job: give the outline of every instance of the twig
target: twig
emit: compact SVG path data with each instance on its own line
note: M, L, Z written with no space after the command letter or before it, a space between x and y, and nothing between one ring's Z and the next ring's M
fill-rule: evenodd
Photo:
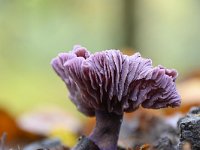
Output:
M3 133L0 140L0 150L4 150L5 146L5 143L7 135L6 132L3 132Z

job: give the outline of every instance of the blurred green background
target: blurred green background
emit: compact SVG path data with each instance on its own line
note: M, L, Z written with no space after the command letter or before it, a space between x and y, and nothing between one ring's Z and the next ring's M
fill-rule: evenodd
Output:
M66 89L64 84L54 73L50 65L50 60L60 52L71 50L74 44L80 44L86 47L93 52L101 50L114 48L119 49L133 49L140 52L145 57L152 58L154 65L160 64L170 68L176 68L179 72L181 78L194 69L199 67L200 43L200 1L196 0L150 0L152 1L144 0L59 0L55 1L51 0L0 0L0 107L6 108L14 114L18 115L26 111L39 107L45 107L51 105L62 107L70 111L75 109L72 103L66 100L67 99Z

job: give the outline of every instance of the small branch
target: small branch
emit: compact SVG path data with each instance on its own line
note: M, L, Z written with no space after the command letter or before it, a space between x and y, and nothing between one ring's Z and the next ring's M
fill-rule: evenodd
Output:
M7 135L4 131L3 133L0 140L0 150L4 150L5 146L5 143Z

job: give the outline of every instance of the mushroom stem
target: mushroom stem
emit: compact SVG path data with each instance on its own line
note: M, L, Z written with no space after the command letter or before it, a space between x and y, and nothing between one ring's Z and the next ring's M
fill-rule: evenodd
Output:
M93 141L101 150L117 150L117 143L119 135L121 125L122 121L123 115L119 115L114 113L108 113L110 112L96 110L95 112L96 118L96 125L89 137L89 139Z

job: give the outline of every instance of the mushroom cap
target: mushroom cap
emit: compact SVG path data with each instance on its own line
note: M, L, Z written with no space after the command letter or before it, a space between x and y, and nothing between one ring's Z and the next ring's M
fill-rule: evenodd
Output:
M86 48L76 45L71 52L65 53L61 53L51 61L52 66L55 71L65 83L69 91L69 96L73 103L77 106L78 110L88 116L92 116L95 115L95 110L101 110L121 114L124 112L131 112L137 109L140 105L145 108L149 108L156 109L168 107L168 106L173 107L179 106L181 102L180 97L176 89L175 81L178 74L175 69L167 69L161 66L153 67L151 59L142 58L140 54L136 53L131 56L124 55L118 50L107 50L91 54Z

